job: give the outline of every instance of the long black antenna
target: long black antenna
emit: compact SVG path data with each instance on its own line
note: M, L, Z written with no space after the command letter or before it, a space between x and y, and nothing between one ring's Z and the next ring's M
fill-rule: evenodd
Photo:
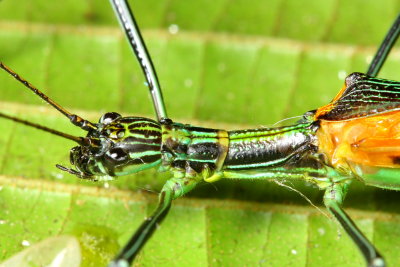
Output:
M4 69L7 72L26 87L36 94L38 96L51 105L60 112L64 115L75 125L86 131L90 130L94 130L97 129L96 125L95 125L89 121L86 120L75 114L73 114L69 112L47 96L42 92L27 81L18 75L18 74L8 67L1 62L0 63L0 68Z
M0 113L0 117L8 119L34 128L39 129L44 131L73 141L81 145L83 145L87 144L87 138L79 137L78 137L65 133L55 130L39 124L33 123L29 121L21 119L20 118L5 114L1 112Z
M161 89L154 66L146 46L129 5L126 0L110 0L112 6L115 12L119 22L123 29L128 39L128 41L141 67L147 81L153 104L158 120L158 121L162 121L168 118L166 111Z
M400 32L400 16L399 14L389 30L374 57L368 69L366 74L372 77L376 77L377 76L385 61L391 49L397 40L399 36Z

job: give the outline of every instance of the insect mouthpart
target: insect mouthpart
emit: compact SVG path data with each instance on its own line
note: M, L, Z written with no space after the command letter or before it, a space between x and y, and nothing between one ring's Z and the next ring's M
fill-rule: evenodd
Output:
M101 180L105 180L103 176L107 176L111 175L98 164L98 159L101 158L110 145L107 139L103 139L87 137L82 139L83 141L81 146L77 146L73 147L70 151L70 163L77 169L69 168L65 167L57 164L56 167L71 174L75 175L80 178L85 179L93 180L97 181L99 176L102 176Z
M72 174L76 175L80 178L95 180L98 180L98 176L106 176L110 175L106 169L102 168L101 162L97 159L101 159L104 153L99 152L104 147L101 147L99 151L95 151L94 147L82 146L74 146L70 151L70 163L75 166L76 170L72 169L64 169Z

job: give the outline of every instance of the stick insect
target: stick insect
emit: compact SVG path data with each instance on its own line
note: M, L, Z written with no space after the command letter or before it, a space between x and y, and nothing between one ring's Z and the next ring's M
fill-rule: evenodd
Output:
M75 149L72 154L73 162L77 165L81 166L81 170L75 170L59 166L61 169L84 178L90 178L92 172L99 172L98 168L102 169L105 166L100 167L92 165L92 169L87 169L83 164L79 165L78 160L79 158L83 158L79 151ZM175 127L173 123L167 119L165 108L163 108L163 103L162 98L159 90L154 90L156 91L154 103L155 104L159 122L163 127L167 128L172 125L172 130ZM223 161L225 161L226 155L229 152L225 149L230 145L223 143L231 137L226 135L227 133L221 130L221 132L214 130L207 129L203 129L202 131L215 133L214 136L210 136L207 138L218 138L216 139L221 140L216 143L217 145L218 155L225 155ZM201 170L202 178L210 183L223 177L217 172L223 169L218 169L219 157L217 156L214 163L216 165L213 167L208 166ZM315 131L317 132L319 128L314 124L307 124L307 121L311 120L313 114L308 112L303 121L299 122L297 130L305 130L313 132ZM76 124L82 128L89 131L93 131L96 127L96 125L85 120L81 120L79 117L69 116L70 119ZM97 147L100 145L96 139L96 137L90 138L75 138L70 136L69 138L74 140L83 146ZM124 259L131 261L138 250L138 248L132 255L124 256L126 253L122 253L115 263L119 266L124 266ZM367 253L369 252L364 252L367 256L368 261L372 264L373 262L377 267L381 261L380 256L376 256L377 253L375 252L375 256ZM189 190L192 188L187 185L193 186L191 182L197 183L197 181L192 181L189 179L188 181L184 181L184 184L180 184L180 180L174 180L174 184L178 183L177 184L184 189ZM249 175L245 177L246 175L240 177L234 176L233 172L227 171L222 175L227 178L257 178L257 175ZM318 116L328 116L330 113L330 109L335 110L330 106L326 106L317 111ZM303 168L307 167L313 169L320 170L320 167L316 168L314 164L319 163L323 160L319 158L317 162L306 162L304 166L302 165ZM117 120L118 115L114 114L109 114L103 118L103 122L111 120ZM369 72L372 76L376 76L376 72L380 69L380 63L378 63L378 67L372 66ZM182 130L200 131L200 128L191 128L188 126L182 126ZM352 80L364 79L356 76L349 78L348 84L352 84ZM331 205L331 209L335 215L338 215L337 207ZM165 151L162 153L166 154L171 153L171 155L175 156L176 152L174 147L173 151ZM140 240L138 244L137 238L133 243L139 247L145 243ZM194 165L190 167L188 172L192 172L197 173L196 168ZM146 120L144 121L153 125L153 127L157 127L152 120ZM299 176L294 175L293 177L301 179L305 178L303 174L299 174ZM384 61L382 56L378 56L375 62ZM302 155L302 152L297 150L291 154L296 155ZM320 187L324 187L324 184L328 183L325 179L321 184L317 183ZM177 165L174 167L180 170L184 169L187 170L181 166ZM395 25L393 28L395 32L393 36L397 36L397 29ZM343 178L333 170L331 171L339 177L339 180ZM117 156L119 155L118 151L124 153L119 150L115 151L111 155L115 154ZM331 193L336 190L342 189L340 188L331 188ZM132 28L131 31L138 33L138 29ZM125 19L130 17L129 13L125 13ZM141 55L146 55L146 52L136 52ZM147 80L150 85L154 83L152 80ZM294 158L295 162L301 161L301 159ZM145 232L141 230L137 233L140 235ZM154 78L156 74L149 74L149 76ZM384 49L391 46L386 44L384 45ZM154 229L154 224L151 224L149 228ZM366 244L364 240L359 241L359 243ZM164 195L168 196L169 190L168 189ZM150 68L148 64L144 63L144 66ZM166 162L170 162L171 158L169 159L165 159ZM312 147L307 147L307 151L312 149ZM63 113L68 115L68 113L62 110ZM146 163L142 158L141 163ZM394 43L393 39L388 43ZM278 178L280 177L274 176L271 178ZM132 23L127 23L130 25L135 25ZM387 52L383 52L383 54L387 55ZM144 238L149 238L145 234ZM319 178L320 177L317 170L317 174ZM136 36L135 42L138 41ZM313 118L316 120L320 117ZM329 198L325 201L329 202ZM345 218L346 220L346 217L341 217L342 219ZM145 224L144 228L148 227ZM172 148L166 147L170 150ZM264 128L263 131L267 131ZM91 142L95 140L95 143ZM308 164L312 164L309 167ZM111 166L107 166L108 169ZM347 190L345 187L343 190ZM17 118L12 118L15 120ZM176 127L179 125L177 123ZM309 129L306 127L311 127ZM266 176L262 178L267 178ZM312 128L316 127L317 129ZM181 177L177 177L180 179ZM234 134L234 132L231 133Z

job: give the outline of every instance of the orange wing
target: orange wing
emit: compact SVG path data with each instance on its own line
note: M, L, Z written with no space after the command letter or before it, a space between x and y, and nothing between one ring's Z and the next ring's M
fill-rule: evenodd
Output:
M395 111L389 113L363 118L345 121L332 121L322 120L317 135L319 142L319 148L320 152L326 155L333 167L340 168L349 168L353 165L399 168L400 164L400 111Z
M361 73L351 73L346 79L345 85L332 101L329 104L319 108L314 115L314 120L319 120L340 121L368 117L393 111L400 110L400 83L395 81L373 78Z

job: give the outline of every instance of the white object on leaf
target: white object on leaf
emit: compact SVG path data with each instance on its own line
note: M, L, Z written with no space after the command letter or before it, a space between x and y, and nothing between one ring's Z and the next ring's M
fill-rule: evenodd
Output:
M33 245L14 255L0 264L0 267L16 267L14 266L23 267L39 266L54 267L79 267L81 262L81 252L79 242L75 237L63 235L63 236L51 237Z

